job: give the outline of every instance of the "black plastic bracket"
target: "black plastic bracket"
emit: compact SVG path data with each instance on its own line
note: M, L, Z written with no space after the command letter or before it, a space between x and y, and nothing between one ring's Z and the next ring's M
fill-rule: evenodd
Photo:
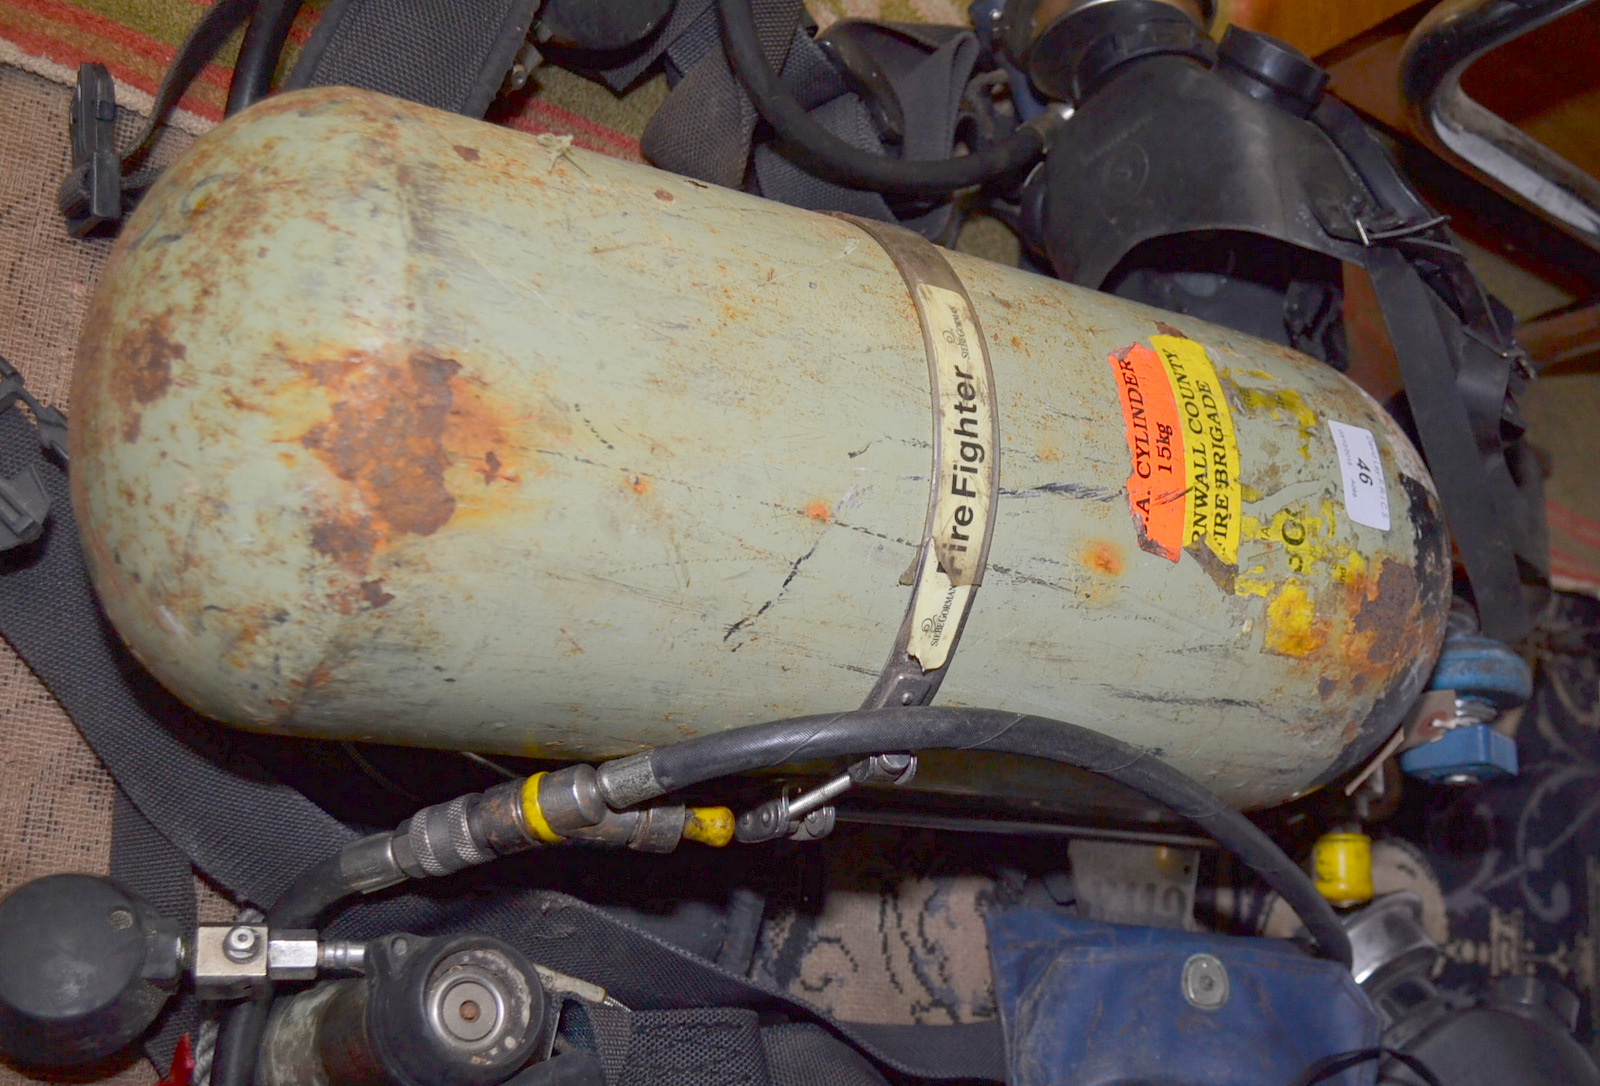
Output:
M58 189L58 204L72 236L83 237L119 220L122 212L122 168L115 144L117 109L114 82L105 65L84 62L79 67L71 108L69 127L73 167Z
M35 467L29 467L10 477L0 476L0 553L31 542L42 534L49 512L49 497ZM40 404L26 391L20 373L0 356L0 413L19 402L25 404L34 417L42 446L67 463L67 420L57 409Z

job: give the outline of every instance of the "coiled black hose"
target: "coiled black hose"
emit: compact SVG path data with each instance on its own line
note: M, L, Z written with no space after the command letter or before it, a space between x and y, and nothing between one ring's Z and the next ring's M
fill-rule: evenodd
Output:
M607 799L631 804L687 786L728 775L801 762L861 756L878 752L944 749L996 751L1050 760L1096 772L1143 794L1197 824L1264 879L1294 909L1325 956L1348 967L1352 961L1349 939L1328 902L1317 892L1308 875L1251 822L1199 784L1147 752L1104 734L1049 718L977 708L927 707L866 710L782 720L681 741L599 767L601 787ZM648 763L649 784L642 771Z
M772 126L786 155L809 172L851 188L929 196L945 195L1025 168L1041 156L1046 146L1043 131L1030 123L1011 136L981 153L941 160L902 160L876 155L845 143L813 120L782 84L763 54L749 0L718 0L718 10L723 24L726 52L731 66L760 115Z

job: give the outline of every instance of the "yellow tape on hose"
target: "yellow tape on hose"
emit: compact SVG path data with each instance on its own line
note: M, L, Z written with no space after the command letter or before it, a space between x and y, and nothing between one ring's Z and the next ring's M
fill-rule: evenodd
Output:
M525 824L529 832L539 841L546 844L557 844L565 839L553 830L544 816L538 797L540 783L546 773L540 772L528 777L523 785L521 793L521 805Z

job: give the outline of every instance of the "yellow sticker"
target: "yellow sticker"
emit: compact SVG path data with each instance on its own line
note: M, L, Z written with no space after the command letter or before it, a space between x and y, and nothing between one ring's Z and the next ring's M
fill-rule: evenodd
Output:
M921 282L916 288L919 307L926 321L932 348L929 360L935 410L936 488L930 534L912 603L912 629L907 651L926 672L944 665L973 587L981 583L985 545L992 527L993 497L998 478L998 435L991 373L979 343L976 322L966 298L954 291Z
M1217 375L1201 344L1175 336L1157 335L1150 339L1167 372L1182 423L1185 454L1185 515L1183 541L1185 547L1201 539L1224 565L1237 566L1242 504L1239 451L1231 413Z

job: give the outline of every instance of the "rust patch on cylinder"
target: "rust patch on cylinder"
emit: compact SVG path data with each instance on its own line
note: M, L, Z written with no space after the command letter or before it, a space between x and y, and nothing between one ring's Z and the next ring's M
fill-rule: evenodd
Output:
M477 162L480 158L480 152L475 148L459 145L453 145L453 149L456 154L465 161L470 162Z
M1224 564L1207 543L1207 535L1203 533L1191 543L1183 548L1227 597L1235 594L1237 581L1237 566ZM1134 521L1141 548L1148 550L1141 522L1135 516Z
M377 609L384 606L396 597L384 590L382 579L362 581L359 587L363 598L370 608Z
M517 411L483 380L464 370L449 380L450 404L442 435L443 448L451 465L444 482L455 500L455 521L496 512L517 500L527 462L526 441L561 443L571 428L555 412L541 408L533 411Z
M367 562L377 545L378 539L373 531L370 517L354 516L343 510L330 514L312 525L311 540L313 548L342 565L355 570L364 570Z
M517 432L522 424L548 423L545 413L517 413L479 378L464 372L460 362L434 351L400 346L380 353L350 352L334 357L288 363L303 376L280 386L270 395L278 440L302 446L346 486L340 496L312 511L311 545L358 577L366 576L374 555L385 552L398 535L430 536L452 521L501 508L519 486L526 452ZM352 590L352 599L363 600L365 590Z
M831 509L827 503L819 500L808 504L804 514L810 519L826 524L831 520Z
M329 418L306 429L298 443L313 453L339 478L352 484L367 512L346 508L330 510L312 525L312 547L353 571L362 573L391 530L427 535L441 528L454 512L454 500L443 483L448 462L441 439L451 400L449 380L460 367L455 362L417 351L399 361L361 355L298 365L329 399Z
M430 535L445 524L454 512L455 501L444 484L444 472L449 463L443 444L444 425L451 406L450 378L461 369L455 361L415 351L401 363L386 364L359 357L312 366L313 377L329 392L332 403L332 420L312 427L301 438L301 445L314 452L340 478L355 484L369 510L393 528L418 535Z
M1365 654L1373 664L1390 664L1396 659L1408 629L1412 625L1419 600L1419 585L1415 573L1408 565L1392 560L1385 560L1380 568L1374 595L1364 601L1354 616L1353 629L1358 634L1370 632L1373 636Z
M1124 567L1123 559L1120 550L1115 544L1104 541L1093 541L1083 549L1082 559L1085 565L1099 573L1110 576L1120 575Z
M139 438L142 416L141 407L151 404L163 396L171 385L173 363L184 361L187 347L171 339L171 314L164 313L147 321L131 334L117 341L111 362L112 392L120 399L127 394L138 407L133 406L123 399L125 407L122 435L124 440L131 443Z
M669 192L663 189L657 189L654 193L655 198L665 203L670 203L675 202L675 197Z

